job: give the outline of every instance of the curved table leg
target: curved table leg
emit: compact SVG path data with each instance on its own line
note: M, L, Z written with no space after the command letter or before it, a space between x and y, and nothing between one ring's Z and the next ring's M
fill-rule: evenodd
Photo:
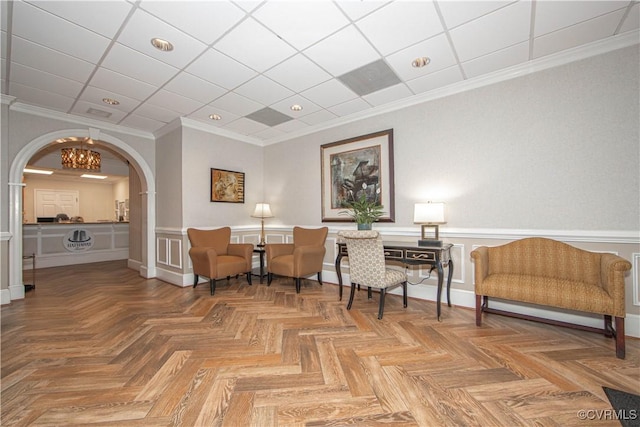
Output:
M343 290L343 283L341 269L341 260L343 256L340 252L336 258L335 265L335 270L338 277L339 291L339 298L340 302L342 300Z
M453 261L450 259L448 263L448 269L447 290L447 302L449 307L451 307L450 293L452 277L453 273L454 266L453 265Z
M439 260L437 263L438 278L437 293L437 319L440 323L441 319L441 295L443 283L443 268L442 264Z

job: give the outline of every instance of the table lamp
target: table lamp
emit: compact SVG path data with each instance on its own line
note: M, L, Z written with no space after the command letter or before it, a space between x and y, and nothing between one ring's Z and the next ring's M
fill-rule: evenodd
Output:
M251 216L261 219L261 228L260 241L258 246L264 246L266 243L265 239L264 226L264 218L268 218L273 217L270 207L269 203L257 203L254 212Z
M438 202L437 203L429 202L427 203L416 203L414 207L414 223L421 224L421 238L418 242L418 246L434 246L441 247L443 242L439 238L439 224L445 224L444 211L445 203ZM435 228L435 237L431 238L427 236L427 228Z

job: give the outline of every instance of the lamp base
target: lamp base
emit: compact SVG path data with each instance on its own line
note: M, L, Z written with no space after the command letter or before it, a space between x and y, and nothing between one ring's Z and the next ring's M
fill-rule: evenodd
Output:
M421 239L419 240L418 241L418 246L433 247L441 247L443 246L443 242L442 240L430 239Z

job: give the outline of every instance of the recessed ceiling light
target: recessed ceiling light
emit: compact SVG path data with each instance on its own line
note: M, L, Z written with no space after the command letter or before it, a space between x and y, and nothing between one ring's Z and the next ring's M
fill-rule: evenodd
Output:
M211 120L220 120L223 118L220 115L216 114L210 114L209 117Z
M290 107L290 109L293 111L300 111L304 108L301 105L295 104Z
M110 105L119 105L120 103L120 102L114 99L108 98L103 98L103 102Z
M428 57L421 57L414 59L412 62L412 66L416 68L420 68L423 67L427 65L431 62L431 59Z
M153 46L159 50L164 51L172 51L173 49L173 45L169 42L165 40L158 38L153 38L152 40L151 38L151 43Z
M42 174L46 175L50 175L53 174L53 171L47 170L36 169L28 168L24 168L23 171L23 173Z
M84 178L99 179L105 179L109 176L103 175L83 174L80 176Z

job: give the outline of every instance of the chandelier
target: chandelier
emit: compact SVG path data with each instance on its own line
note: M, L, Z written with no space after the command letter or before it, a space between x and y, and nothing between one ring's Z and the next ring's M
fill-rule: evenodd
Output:
M100 171L101 165L101 156L98 152L83 148L82 141L80 143L80 148L61 148L61 157L62 167L65 169L80 169L96 171ZM89 143L93 143L92 139L88 138L85 140Z

